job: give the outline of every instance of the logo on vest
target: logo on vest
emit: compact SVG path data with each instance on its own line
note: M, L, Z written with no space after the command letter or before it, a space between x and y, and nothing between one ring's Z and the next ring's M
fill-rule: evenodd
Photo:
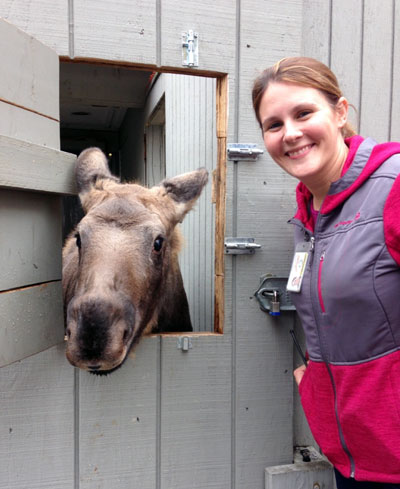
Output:
M340 227L338 226L343 226L351 224L357 220L361 217L360 212L358 212L353 219L345 221L341 221L335 224L334 227L335 228Z

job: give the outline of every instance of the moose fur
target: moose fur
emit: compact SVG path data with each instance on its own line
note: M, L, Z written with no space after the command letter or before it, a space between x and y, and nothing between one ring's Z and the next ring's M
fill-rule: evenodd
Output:
M158 186L148 188L132 183L122 183L110 173L106 158L99 148L89 148L81 153L77 161L76 172L76 181L80 199L85 215L66 241L63 252L63 288L67 343L66 356L71 364L97 374L107 374L121 366L130 351L145 333L168 331L192 331L187 299L178 263L178 255L181 244L181 236L177 225L194 205L208 179L208 173L204 168L162 181Z

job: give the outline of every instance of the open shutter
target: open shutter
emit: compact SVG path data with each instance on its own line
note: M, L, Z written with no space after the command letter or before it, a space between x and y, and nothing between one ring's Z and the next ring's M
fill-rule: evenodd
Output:
M61 194L74 194L73 171L75 156L59 151L59 60L55 52L0 18L0 134L0 367L42 351L62 341L64 336L61 284L62 213L61 204Z

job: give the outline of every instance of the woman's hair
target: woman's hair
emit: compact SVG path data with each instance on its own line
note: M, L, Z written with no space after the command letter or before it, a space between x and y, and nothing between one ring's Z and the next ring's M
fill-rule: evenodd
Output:
M262 98L270 83L277 82L291 83L319 90L326 98L333 108L336 107L338 101L343 96L336 77L332 71L323 63L312 58L304 57L290 57L282 59L272 66L264 70L255 81L253 86L252 95L253 106L258 123L262 126L259 113L260 106ZM351 136L357 133L347 121L345 125L342 129L342 133L345 138Z

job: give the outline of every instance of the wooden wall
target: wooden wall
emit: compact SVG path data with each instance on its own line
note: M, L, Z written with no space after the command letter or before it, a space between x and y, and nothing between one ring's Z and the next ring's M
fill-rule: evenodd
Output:
M185 241L180 257L181 270L189 303L194 331L214 331L214 253L215 231L215 207L212 201L212 176L217 163L216 118L216 80L211 78L164 74L165 79L165 106L166 119L165 123L166 151L166 176L170 177L180 173L184 173L200 167L205 167L209 172L209 181L196 204L195 209L186 216L181 226Z
M254 255L228 256L225 262L225 319L223 335L205 334L192 336L192 349L185 353L177 347L177 336L147 337L122 369L109 377L99 378L73 369L65 360L62 345L0 369L0 425L3 435L0 439L0 488L81 488L206 489L263 489L265 467L291 462L293 442L311 441L297 404L293 405L293 349L288 331L295 321L292 314L270 319L257 305L253 296L263 273L287 276L292 252L291 229L285 224L294 212L294 181L279 170L265 153L257 162L227 163L227 195L226 236L253 237L263 248ZM250 91L253 79L264 68L284 56L306 54L327 61L337 73L351 102L359 109L361 133L381 140L399 137L397 79L399 7L395 1L282 0L201 0L196 3L172 0L133 1L77 0L2 0L0 15L50 46L61 56L146 65L150 67L181 69L181 32L191 28L199 33L200 66L191 71L216 75L228 74L229 86L228 142L263 143L251 109ZM36 129L29 128L13 129L15 137L28 140ZM3 175L13 166L7 162Z

